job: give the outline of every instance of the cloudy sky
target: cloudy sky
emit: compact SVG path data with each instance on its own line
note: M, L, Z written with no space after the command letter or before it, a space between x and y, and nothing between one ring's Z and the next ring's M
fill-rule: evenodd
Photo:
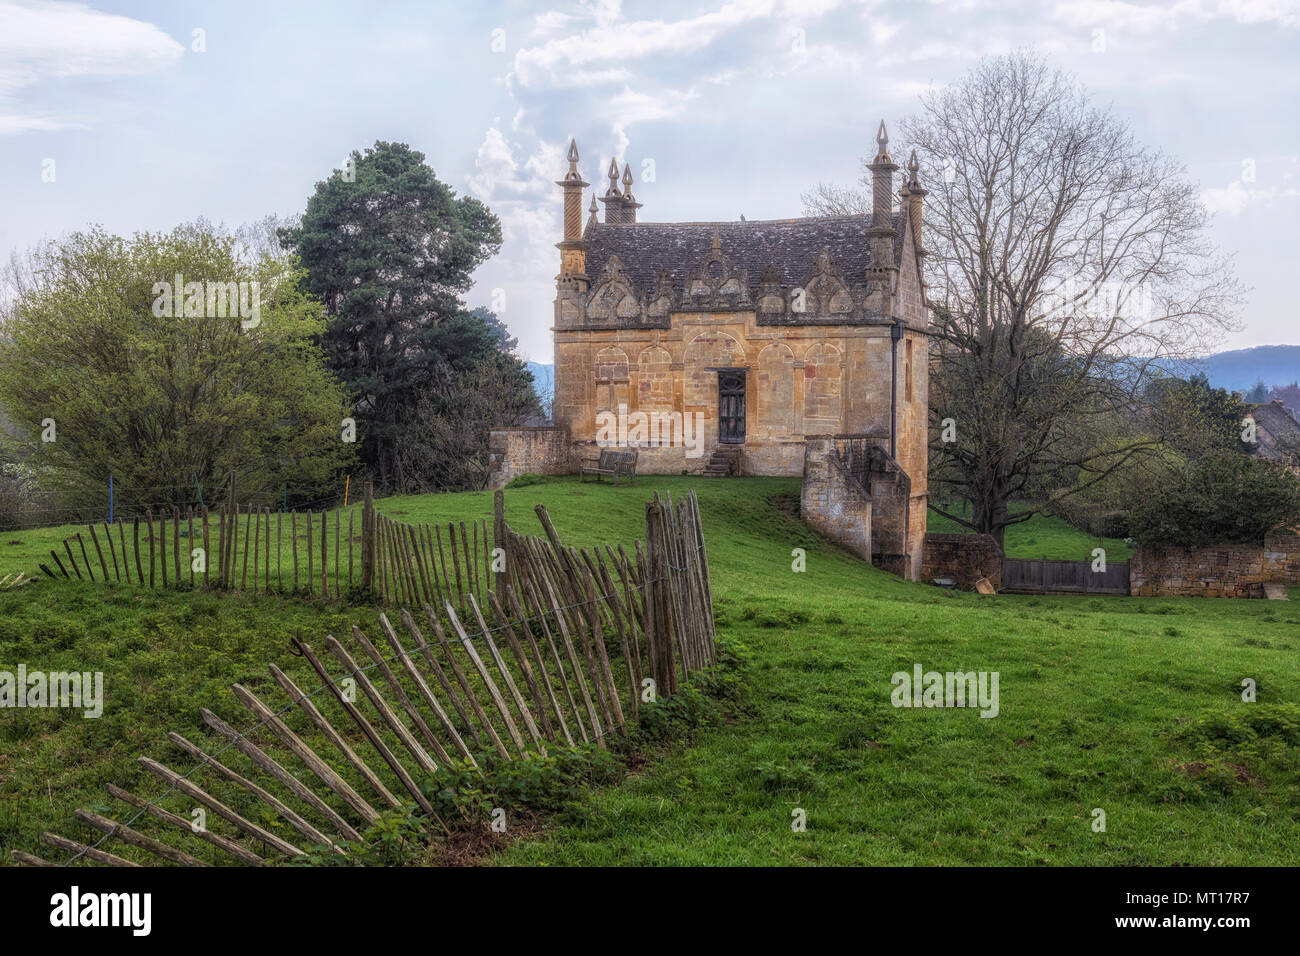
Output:
M199 216L234 226L266 216L298 214L314 186L353 149L392 139L418 148L442 180L487 202L504 222L502 255L480 268L469 304L499 304L526 357L548 362L560 202L563 147L576 136L586 179L600 186L611 155L632 162L643 220L764 219L799 215L800 193L818 182L852 183L882 117L892 125L916 109L918 93L956 79L980 56L1030 47L1045 52L1133 125L1139 139L1184 161L1214 213L1213 239L1236 257L1238 274L1252 289L1239 332L1222 347L1300 342L1294 289L1300 254L1300 0L856 0L596 0L572 3L282 0L91 2L0 0L0 255L96 221L116 233L162 229Z

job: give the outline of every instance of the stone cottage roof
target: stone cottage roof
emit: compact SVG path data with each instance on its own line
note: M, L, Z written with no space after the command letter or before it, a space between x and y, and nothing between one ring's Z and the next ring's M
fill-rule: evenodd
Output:
M662 269L670 270L673 287L679 289L710 260L716 233L721 253L738 273L744 273L750 289L757 289L767 270L774 268L783 287L802 285L816 270L818 257L824 249L829 251L831 264L849 284L863 282L870 259L867 231L872 222L869 214L761 221L668 223L646 222L608 224L590 220L582 237L587 242L586 273L593 277L601 276L610 257L617 256L626 276L641 294L655 288ZM901 263L903 248L902 236L905 212L893 212L895 266Z
M1300 434L1300 425L1280 402L1270 402L1252 406L1250 414L1254 419L1257 426L1265 430L1276 439L1289 434Z

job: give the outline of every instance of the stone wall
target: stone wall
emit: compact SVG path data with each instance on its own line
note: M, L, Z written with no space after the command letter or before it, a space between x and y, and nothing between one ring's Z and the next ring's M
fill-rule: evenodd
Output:
M1130 593L1136 596L1263 597L1263 584L1274 582L1300 587L1300 536L1279 536L1267 536L1262 546L1227 544L1195 549L1139 546L1130 561Z
M574 472L568 430L560 427L503 427L491 429L489 435L489 489L502 488L512 479L522 474L557 475L568 474Z
M945 577L955 579L957 588L973 591L977 580L987 577L993 584L995 589L1000 589L1004 554L994 538L987 534L944 534L930 533L925 535L921 579L926 583L934 583L935 578Z
M872 447L866 485L869 490L873 516L872 559L874 564L891 573L914 580L919 576L924 532L924 509L919 529L912 528L916 510L913 506L911 477L882 448Z
M718 442L718 368L743 369L746 377L745 416L742 474L798 477L802 470L804 436L812 434L889 432L891 357L890 323L882 317L878 323L851 326L817 325L774 328L762 325L755 311L721 313L673 313L670 328L556 329L554 421L568 429L576 442L596 442L601 415L625 408L630 416L667 415L690 426L699 454L688 454L680 443L643 452L647 473L701 473ZM898 461L913 479L913 492L924 493L927 455L928 347L925 334L910 328L898 346Z
M836 440L833 436L819 436L806 439L800 516L811 527L826 537L840 544L867 561L872 560L872 500L867 490L841 466Z
M913 494L910 478L881 446L888 446L888 436L856 435L822 435L806 437L802 489L802 516L812 527L883 569L913 581L919 579L925 531L925 495Z

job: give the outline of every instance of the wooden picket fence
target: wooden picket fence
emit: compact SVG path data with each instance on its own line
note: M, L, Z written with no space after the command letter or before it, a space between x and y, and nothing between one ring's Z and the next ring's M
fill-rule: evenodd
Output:
M155 514L152 510L129 521L87 525L87 531L62 540L63 556L55 549L50 550L51 564L38 565L47 576L168 588L184 585L214 589L264 591L307 590L337 597L358 582L364 540L355 534L358 507L328 511L282 512L250 505L220 508L216 511L187 509ZM195 561L191 551L202 548L202 560Z
M417 604L427 601L439 606L445 593L464 614L469 609L465 599L472 594L482 605L489 593L493 543L487 521L407 524L376 512L371 484L367 483L363 503L346 508L285 512L231 501L214 511L177 508L157 516L151 511L115 526L104 523L62 540L63 554L50 550L51 563L38 565L48 577L123 583L166 588L182 587L273 592L306 591L337 598L359 586L387 603ZM202 549L202 559L195 561L193 549Z
M690 674L717 662L707 556L698 505L693 493L677 503L656 497L646 505L646 539L633 545L634 560L620 546L585 549L565 546L543 506L536 509L545 536L518 534L505 523L503 501L498 493L495 534L505 547L482 602L475 591L463 592L465 613L444 578L440 593L417 555L420 538L409 527L366 521L384 547L368 554L376 581L390 571L395 594L410 599L410 607L378 615L379 642L355 626L350 636L324 638L325 654L294 638L291 657L268 666L269 679L231 688L254 722L243 732L206 707L199 712L211 735L206 740L169 733L175 754L196 761L187 772L147 756L138 759L167 789L152 800L110 783L107 794L126 806L120 819L84 809L74 815L93 835L77 840L47 831L41 841L67 855L57 864L19 850L11 855L22 864L45 866L91 861L116 867L165 862L198 867L218 862L258 865L296 857L315 847L344 855L383 811L401 809L446 829L423 787L442 764L454 761L474 772L488 753L510 761L547 753L548 747L590 744L607 748L611 737L626 736L645 702L672 694ZM431 592L441 602L419 601Z

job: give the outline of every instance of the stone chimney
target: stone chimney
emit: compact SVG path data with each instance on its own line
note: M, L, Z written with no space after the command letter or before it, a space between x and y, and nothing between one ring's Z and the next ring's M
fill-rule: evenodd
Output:
M607 173L609 184L605 195L600 198L600 202L605 204L605 216L604 223L609 224L621 224L624 220L624 208L623 197L619 187L619 173L616 159L612 158Z
M567 156L569 168L563 179L555 183L563 188L564 202L564 239L556 245L561 251L561 267L560 280L574 280L586 284L585 263L586 244L583 240L582 201L582 190L590 184L583 180L578 168L579 156L575 140L571 140Z
M888 135L882 119L877 136L878 154L868 168L872 170L873 198L872 223L866 234L869 238L871 263L868 270L869 278L890 282L890 272L894 269L893 245L895 238L895 231L892 223L893 201L892 175L899 167L892 162L887 152ZM886 287L892 292L892 283Z
M644 205L636 201L632 191L633 179L630 170L630 164L625 163L622 181L624 187L623 192L623 222L628 224L637 222L637 209Z
M923 199L928 193L919 182L919 164L914 148L907 165L908 175L905 187L905 198L910 227L917 250L922 255L926 254L922 244Z

